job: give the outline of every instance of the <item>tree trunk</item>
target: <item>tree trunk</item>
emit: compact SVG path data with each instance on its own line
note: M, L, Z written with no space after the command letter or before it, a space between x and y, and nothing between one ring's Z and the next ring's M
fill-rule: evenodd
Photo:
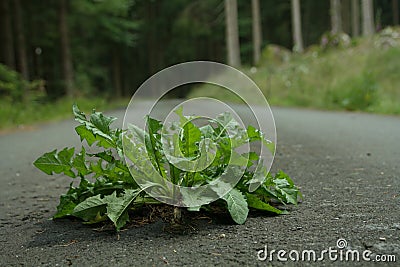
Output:
M260 12L260 7L259 0L252 0L252 23L253 43L253 62L255 66L259 61L261 53L262 35L261 23Z
M362 22L363 20L362 27L363 25L362 30L363 36L367 36L371 35L375 32L374 28L373 1L371 0L362 0Z
M343 0L345 1L341 1L341 5L342 23L342 31L347 34L350 34L351 32L351 1L349 0Z
M16 36L16 49L17 69L22 75L22 76L25 80L29 80L28 63L26 49L25 44L26 44L23 24L23 20L20 0L14 0L14 17Z
M291 1L292 17L292 30L293 36L294 46L293 50L297 52L302 53L304 50L302 32L301 27L302 29L301 22L300 1L301 0L293 0Z
M399 4L398 0L392 0L393 19L393 25L399 25Z
M11 20L9 4L9 0L0 0L0 45L1 51L0 58L0 62L15 70L14 46L13 45L13 36Z
M353 37L355 37L359 36L360 32L360 0L352 0L352 6L351 10L352 14L352 33Z
M343 31L342 25L341 8L341 4L340 0L330 0L330 8L331 24L332 30L331 28L332 33L334 33L335 34Z
M225 0L225 6L226 28L226 36L227 48L228 64L235 67L240 67L241 64L239 39L238 28L237 3L237 0Z
M147 45L149 53L148 57L148 70L150 75L154 75L160 68L159 53L159 45L160 39L157 34L157 30L155 22L159 15L158 8L158 3L154 1L146 1L146 17L147 33ZM158 96L158 90L156 85L152 87L150 92L148 92L149 96L153 96L154 97Z
M112 70L113 76L113 82L116 95L118 98L122 97L122 92L121 77L120 58L119 53L117 50L113 50L112 56L112 60L113 72Z
M70 43L69 39L67 19L68 13L67 4L67 0L59 0L59 21L61 48L61 56L62 76L64 80L65 91L67 96L70 97L74 96L74 90L73 71L72 60L70 50Z

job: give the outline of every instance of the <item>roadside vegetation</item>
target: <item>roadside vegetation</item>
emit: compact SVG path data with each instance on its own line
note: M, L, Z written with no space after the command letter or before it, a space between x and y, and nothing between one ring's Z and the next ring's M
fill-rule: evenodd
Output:
M119 107L125 107L129 99L112 99L106 95L102 96L98 95L94 97L82 96L75 98L69 98L49 99L45 91L45 82L41 80L36 80L29 82L24 80L19 73L8 68L0 63L0 130L16 128L35 123L53 121L71 117L70 107L75 103L79 104L82 110L89 111L94 108L103 109L109 109Z
M302 54L295 54L280 46L270 45L263 50L262 59L257 67L245 67L241 70L255 81L269 101L270 105L293 107L306 107L320 109L362 111L387 114L400 114L400 28L386 28L372 38L350 39L347 35L327 36L322 36L320 45L311 46ZM227 95L225 90L209 85L204 85L191 91L190 97L207 95L226 100ZM235 100L235 96L231 96L231 100ZM242 90L244 94L247 90Z
M293 107L303 107L320 109L360 111L385 114L400 114L400 75L398 75L400 67L400 28L387 28L370 38L351 39L346 35L324 35L320 44L309 47L304 53L298 54L276 45L267 45L263 51L260 63L255 67L242 67L241 70L254 80L267 98L270 105ZM57 120L70 117L70 108L73 103L77 103L85 111L89 111L94 108L102 110L125 106L128 102L128 98L113 99L109 94L98 94L94 97L83 94L74 98L66 98L50 99L45 91L45 81L41 80L27 81L23 80L20 74L0 64L0 129L14 128L39 122ZM204 85L195 88L189 93L189 97L204 96L211 96L226 101L237 101L238 99L217 87L209 85ZM242 93L247 94L246 89L242 88ZM259 100L254 98L254 104Z
M65 98L52 102L46 102L34 101L27 103L14 103L2 100L0 102L0 122L1 120L0 130L11 130L19 128L24 128L25 126L37 123L50 122L57 121L63 119L71 118L70 106L71 107L73 103L78 103L82 108L82 110L89 111L95 107L98 109L109 110L115 108L126 107L129 100L128 99L110 100L100 97L95 97L91 98L85 98L71 99Z

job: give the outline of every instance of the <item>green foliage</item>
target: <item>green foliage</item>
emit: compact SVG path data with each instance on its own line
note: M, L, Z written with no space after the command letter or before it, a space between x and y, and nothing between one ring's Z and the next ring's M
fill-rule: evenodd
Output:
M320 46L310 47L303 55L290 54L286 56L288 52L279 47L269 46L264 50L264 57L256 69L243 68L242 71L255 81L267 98L270 105L286 106L309 107L320 109L358 110L370 112L393 114L400 114L400 93L398 86L400 79L398 72L400 68L400 46L381 46L376 43L382 37L376 36L371 39L357 39L353 44L346 48L334 47L322 51ZM203 85L191 91L190 96L209 96L226 101L226 93L219 88ZM256 104L257 98L249 95L246 99L253 99ZM237 101L233 97L230 101ZM392 33L397 31L391 29ZM244 96L248 92L243 92Z
M100 38L104 40L129 46L132 46L134 42L134 32L138 27L138 22L129 19L129 11L134 1L128 0L98 1L84 0L75 0L71 2L72 6L71 6L74 11L74 26L79 27L84 31L90 31L93 27L97 27L97 31L92 33L96 38Z
M399 47L400 45L400 28L398 27L387 27L377 34L375 38L375 45L379 48L383 48L385 49L393 47Z
M347 110L365 110L372 105L378 100L376 96L377 86L376 82L371 75L372 74L364 73L360 75L360 76L346 80L336 86L339 86L333 90L332 95L332 102L337 105L341 106Z
M46 100L41 98L37 100L28 100L24 102L15 102L5 97L0 99L0 107L1 105L0 114L0 130L28 125L39 122L46 122L64 119L70 117L72 102L78 102L81 108L85 110L90 110L94 105L102 109L110 109L118 107L126 106L129 100L127 99L122 99L111 101L103 96L98 96L96 97L75 99L75 100L64 98L54 101Z
M236 189L232 189L229 193L222 197L227 202L227 207L233 220L237 223L242 225L245 221L248 215L249 210L248 208L248 204L245 197L244 196L240 191Z
M348 48L351 44L351 40L350 36L342 32L339 33L327 32L322 35L321 39L320 44L322 50L326 50L332 48Z
M41 89L43 82L38 80L30 82L22 79L21 75L17 72L12 70L6 66L0 63L0 96L3 97L9 98L9 100L15 103L20 101L39 97L39 96L43 95Z
M76 187L71 186L67 193L61 196L54 219L69 216L78 217L88 223L94 223L106 220L112 221L118 232L129 220L129 212L137 211L138 203L157 202L136 184L134 177L159 177L157 183L149 183L148 187L161 188L167 180L179 185L189 187L212 184L215 179L223 174L229 162L238 168L243 168L244 173L236 187L220 197L225 201L225 206L234 221L239 224L244 223L248 215L249 207L278 214L284 213L268 203L273 200L286 204L296 204L301 194L290 178L280 170L274 178L261 164L255 169L251 167L261 159L255 152L239 155L234 149L248 142L261 141L270 146L262 133L251 126L244 130L228 113L222 114L204 126L198 127L192 122L194 118L184 116L182 109L175 111L181 120L170 125L169 131L161 133L162 123L147 116L147 132L133 125L129 126L133 136L126 136L121 129L113 129L109 126L116 119L95 111L88 117L74 105L73 110L76 119L80 124L75 129L81 140L85 140L89 146L97 146L101 152L88 153L83 146L79 153L74 153L74 148L66 148L58 152L56 150L46 153L35 161L34 165L46 174L63 173L73 178L80 177L80 184ZM197 162L198 166L205 164L206 168L199 168L199 171L186 171L176 167L180 163L179 159L181 155L190 159L189 164L194 162L202 155L207 155L206 162ZM163 149L161 137L166 134L172 136L172 141L176 143L170 147L172 158L167 158ZM128 168L123 158L122 137L132 141L125 148L126 156L134 165ZM150 156L150 164L141 155L147 151ZM202 207L189 207L189 211L198 210ZM211 149L215 152L216 158L212 160ZM235 156L235 160L230 162L231 155ZM215 194L222 189L217 187ZM177 134L173 134L174 130L179 130ZM209 209L210 205L203 207ZM209 140L216 145L211 145Z

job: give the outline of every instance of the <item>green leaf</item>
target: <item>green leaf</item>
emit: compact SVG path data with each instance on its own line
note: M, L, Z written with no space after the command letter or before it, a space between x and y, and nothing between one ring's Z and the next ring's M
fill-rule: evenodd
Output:
M252 177L247 183L249 186L248 191L251 192L255 191L261 184L264 184L267 178L267 171L265 167L264 165L263 167L263 160L261 160L257 166L256 170L254 172Z
M107 203L107 215L114 224L118 232L124 226L129 219L128 210L130 205L138 195L141 191L141 189L132 190L126 189L124 195L118 197L115 192L111 195L105 196L105 200Z
M278 214L283 214L287 212L278 209L274 207L269 204L262 201L261 199L254 195L247 193L246 192L247 202L249 207L254 208L260 210L271 212Z
M85 157L86 155L86 151L84 147L82 147L81 152L75 156L72 162L73 167L78 171L78 175L82 176L82 177L90 173L90 171L87 166Z
M234 221L239 224L243 224L246 220L249 212L248 205L246 199L240 191L236 189L232 189L231 191L226 194L223 198L227 203L229 213Z
M206 125L204 126L199 128L199 129L201 132L204 138L212 138L215 132L214 131L213 127L210 125Z
M241 167L245 167L247 166L249 161L248 158L245 157L239 154L235 151L232 151L232 153L231 158L229 163L232 165L241 166Z
M106 135L106 137L104 137L105 135L104 134L100 134L96 131L84 125L80 125L75 128L75 129L78 135L80 136L81 140L86 140L89 146L91 146L95 143L97 142L97 146L99 146L107 149L108 148L114 148L115 146L111 137ZM94 132L97 132L97 134L94 134Z
M135 125L131 124L128 124L128 128L130 132L137 140L144 144L146 139L147 137L148 139L148 134L144 130L140 128Z
M282 179L280 178L274 180L275 186L275 191L276 191L281 195L282 195L286 203L297 204L297 194L298 190L290 185L286 179Z
M87 120L86 116L83 112L82 113L79 109L76 103L74 103L73 106L73 113L75 117L76 120L81 123L85 123Z
M198 127L196 127L193 123L189 121L190 122L186 122L182 129L181 135L180 138L183 151L185 157L195 157L199 151L198 144L201 140L202 134Z
M87 121L86 115L82 112L79 109L75 104L73 110L76 120L82 124L75 128L82 141L83 140L86 139L89 145L97 142L97 146L100 146L106 148L116 148L117 146L113 137L115 134L115 132L110 130L110 126L112 122L116 120L116 118L110 116L106 116L99 112L94 112L90 115L90 119Z
M57 150L54 150L51 152L46 153L34 162L34 166L49 175L56 173L58 174L63 173L73 178L77 177L71 169L72 165L71 159L74 153L74 148L65 148L57 154Z
M277 194L278 198L284 203L288 203L295 204L295 206L298 202L298 197L302 198L302 196L298 189L294 184L290 177L285 173L283 171L279 171L272 180L273 186L274 189Z
M77 205L74 209L72 215L80 218L86 221L90 221L95 219L98 214L98 213L103 214L106 212L106 204L105 198L101 198L101 197L100 193L98 195L90 197L85 200Z
M104 175L104 170L102 166L102 160L98 160L97 162L92 162L90 163L90 167L89 167L91 171L95 174L94 178L100 177L100 176Z
M72 215L73 211L77 204L76 205L75 200L71 195L65 194L67 195L61 195L59 204L57 207L57 211L55 215L54 214L53 219L61 218Z
M76 127L75 130L80 137L81 141L86 140L89 146L90 146L95 142L99 140L96 140L96 136L88 129L87 129L85 125L80 125Z
M93 128L95 134L105 134L109 135L110 133L110 127L111 123L115 121L116 119L115 117L107 116L100 112L93 112L90 116L90 121L93 125L94 126L94 130Z
M188 121L188 117L187 119L183 114L183 106L181 106L177 108L174 112L174 113L178 115L180 119L180 125L182 126Z
M149 129L149 133L155 134L161 130L163 126L161 122L155 119L148 116L147 117L147 126Z
M192 211L196 212L200 211L201 207L202 206L196 206L194 207L188 207L187 209L188 211Z
M148 138L145 139L145 144L147 152L158 171L160 175L166 178L166 174L165 169L162 162L165 162L161 141L161 135L159 132L162 128L161 122L148 116L147 117Z
M261 131L250 125L247 129L247 134L250 142L256 141L258 140L262 142L269 150L273 155L275 152L275 144L269 140L266 139Z

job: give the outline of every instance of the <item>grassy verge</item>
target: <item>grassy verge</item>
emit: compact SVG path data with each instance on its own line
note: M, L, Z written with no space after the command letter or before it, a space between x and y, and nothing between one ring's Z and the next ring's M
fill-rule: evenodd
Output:
M109 101L104 98L90 98L68 99L64 98L53 102L48 102L42 103L38 102L20 103L13 103L10 101L4 100L0 100L0 130L16 128L25 125L30 125L39 122L49 122L71 117L72 107L73 103L77 103L84 111L88 112L95 108L98 110L105 110L120 107L125 107L128 103L130 99L124 99Z
M377 113L392 114L400 114L400 45L389 47L379 43L384 41L382 36L378 35L373 38L354 40L348 47L324 49L320 47L312 47L305 53L301 55L294 55L283 49L279 52L270 53L271 48L267 48L263 59L258 68L242 68L242 71L255 81L271 105L284 106L309 107L318 109L341 110L358 110ZM190 97L203 96L210 96L226 101L226 91L216 87L205 85L194 89L191 93ZM400 43L400 39L394 40ZM248 94L248 98L253 98Z

